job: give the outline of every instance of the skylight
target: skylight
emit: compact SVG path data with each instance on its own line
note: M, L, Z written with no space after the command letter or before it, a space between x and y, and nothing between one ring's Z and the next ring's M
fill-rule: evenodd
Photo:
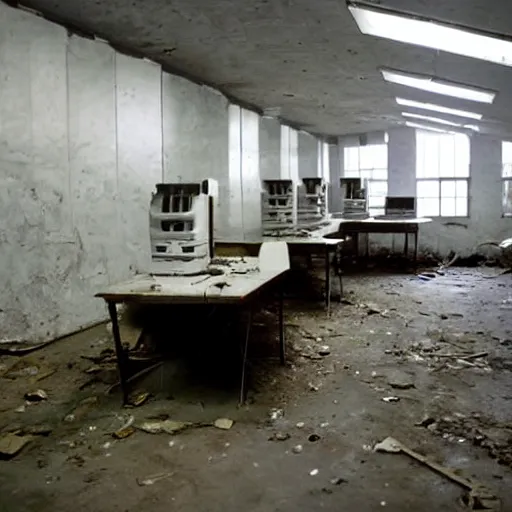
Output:
M407 118L418 119L422 121L432 122L435 123L466 129L478 132L480 130L478 126L474 125L467 125L461 124L444 119L420 114L406 112L402 112L402 116Z
M450 115L461 117L466 117L472 119L479 120L483 118L482 114L446 107L440 105L427 103L419 102L397 97L396 100L399 105L415 108L438 112Z
M362 33L406 43L412 44L508 66L512 66L512 41L499 38L489 33L448 24L417 16L412 17L405 14L374 8L369 8L356 2L348 2L348 7Z
M445 95L472 101L490 104L494 101L496 94L495 92L456 83L421 74L412 74L383 68L381 71L384 79L389 82L411 87L437 94Z
M431 126L426 124L407 121L405 125L412 128L424 130L431 131L439 133L454 133L453 131L446 129L439 128Z

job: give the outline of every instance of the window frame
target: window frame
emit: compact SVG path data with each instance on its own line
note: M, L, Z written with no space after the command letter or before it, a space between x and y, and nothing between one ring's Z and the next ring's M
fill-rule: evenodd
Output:
M468 167L467 176L452 176L439 176L441 168L441 156L438 146L438 160L437 164L438 176L432 177L418 176L419 172L419 166L418 137L421 133L433 137L454 136L458 134L449 134L433 133L422 130L416 130L416 167L415 171L416 183L416 199L418 207L421 199L437 199L421 196L418 192L418 185L422 182L434 182L438 184L438 188L439 194L437 198L439 203L438 206L438 215L428 215L427 213L425 217L437 219L469 219L471 214L471 196L470 192L471 188L471 142L468 136ZM442 215L442 199L453 199L455 202L455 213L457 196L453 197L442 196L442 182L466 182L467 191L466 204L466 215ZM417 214L420 215L421 213L418 208Z
M505 206L505 190L507 189L506 184L508 184L508 188L512 191L512 161L508 162L505 161L504 156L505 151L504 150L505 144L511 145L511 152L512 150L512 141L502 141L501 148L501 201L501 209L503 218L512 218L512 204L510 212L507 212ZM504 170L508 167L509 171L507 174Z
M350 178L357 178L369 181L368 182L368 211L372 217L384 213L384 204L380 207L370 207L371 197L385 199L388 193L389 185L389 146L387 141L379 143L373 144L346 146L344 148L344 154L343 177ZM386 151L386 167L361 167L361 149L370 146L384 146ZM357 149L358 155L358 162L357 169L347 169L347 150L351 149ZM371 195L372 184L385 184L386 188L386 194L383 196ZM370 173L373 175L374 171L385 171L386 177L385 179L380 178L366 177L362 176L363 173Z

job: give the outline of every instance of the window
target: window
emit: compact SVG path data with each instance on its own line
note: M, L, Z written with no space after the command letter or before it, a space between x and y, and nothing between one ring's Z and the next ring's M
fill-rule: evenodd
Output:
M317 144L318 151L317 166L317 175L325 180L326 184L330 182L330 172L329 149L329 143L319 140Z
M388 176L388 151L387 144L371 144L363 146L347 147L344 148L344 177L351 178L358 178L367 179L369 191L368 196L368 202L369 212L371 216L379 215L384 213L385 200L388 188L387 182Z
M503 197L503 215L507 217L512 217L512 142L502 142L502 163Z
M435 217L467 217L469 212L469 192L470 151L469 138L464 134L456 134L450 133L442 134L417 130L416 135L417 146L416 151L417 199L418 216Z

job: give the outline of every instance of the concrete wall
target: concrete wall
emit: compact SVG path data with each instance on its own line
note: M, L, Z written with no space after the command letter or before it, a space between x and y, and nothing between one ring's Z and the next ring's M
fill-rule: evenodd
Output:
M162 126L164 177L165 182L195 182L210 178L217 180L219 187L219 196L215 210L216 235L223 238L230 232L226 230L228 225L230 196L230 188L229 175L227 171L229 163L229 123L228 102L225 97L213 89L195 84L178 76L162 73Z
M160 68L152 64L118 55L107 45L69 36L65 29L0 3L0 206L2 210L0 285L3 291L0 306L0 340L41 341L59 336L105 318L105 308L101 301L92 297L99 287L128 276L147 265L147 206L154 183L162 178L160 122Z
M321 155L319 151L319 142L317 138L305 132L301 131L298 134L298 153L299 163L298 174L300 179L308 177L315 177L319 176L319 158L321 161Z
M259 141L260 155L260 176L262 180L269 179L274 179L280 176L281 168L281 123L275 118L262 117L260 121Z
M454 218L444 217L434 218L432 223L420 227L420 250L446 256L453 250L463 256L471 254L479 243L490 240L499 241L512 235L512 219L502 217L501 206L502 185L501 180L501 140L479 135L472 135L471 142L470 209L468 218ZM416 196L416 145L415 130L408 128L397 128L389 131L388 150L388 185L389 195L404 196ZM400 251L403 245L403 235L372 235L372 250L384 247ZM331 167L331 175L333 180L337 178L336 172L343 176L343 141L339 140L337 158L338 164L335 168ZM333 212L338 199L333 189Z

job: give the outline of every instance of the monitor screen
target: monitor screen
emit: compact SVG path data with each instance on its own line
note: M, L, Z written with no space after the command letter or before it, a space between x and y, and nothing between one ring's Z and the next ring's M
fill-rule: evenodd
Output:
M402 210L415 211L416 207L416 197L386 197L386 201L385 206L386 210Z

